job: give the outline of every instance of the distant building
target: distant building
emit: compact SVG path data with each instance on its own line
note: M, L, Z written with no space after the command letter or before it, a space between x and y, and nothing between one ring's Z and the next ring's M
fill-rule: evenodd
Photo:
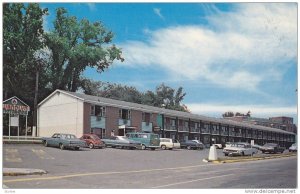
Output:
M224 117L225 119L252 124L275 128L290 132L297 133L297 127L293 122L293 118L284 116L276 117L270 117L269 119L265 118L260 118L245 116L245 115L243 116L238 116L228 117Z

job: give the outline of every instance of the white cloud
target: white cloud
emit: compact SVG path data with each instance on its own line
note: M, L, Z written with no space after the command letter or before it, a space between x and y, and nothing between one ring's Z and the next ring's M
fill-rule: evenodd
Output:
M164 20L165 19L163 15L161 13L161 9L157 8L154 8L153 10L156 15L160 17L160 18Z
M95 11L97 9L95 3L87 3L87 5L90 11Z
M210 26L196 25L174 26L153 31L146 31L149 36L148 41L129 41L121 45L126 58L125 63L121 64L133 67L148 66L157 66L165 70L171 76L179 76L188 80L197 81L206 80L210 82L223 87L243 89L250 91L255 91L259 92L259 86L264 81L280 81L291 61L296 61L297 53L297 4L263 3L251 3L247 4L242 3L235 7L234 11L228 12L216 11L215 15L210 14L206 18ZM155 13L159 15L160 9L154 9Z
M265 105L229 105L207 104L198 104L193 103L189 104L186 104L189 109L192 113L203 115L218 114L219 117L221 117L223 113L230 111L235 113L236 112L244 113L245 115L250 109L252 117L253 116L260 116L268 118L269 117L274 116L293 115L297 115L297 108L296 106L284 107L277 107Z

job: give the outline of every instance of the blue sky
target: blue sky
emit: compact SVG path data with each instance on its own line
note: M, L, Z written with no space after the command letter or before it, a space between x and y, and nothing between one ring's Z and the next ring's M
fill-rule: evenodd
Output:
M182 86L187 94L183 102L194 113L217 117L226 111L240 112L245 113L250 110L253 116L261 117L278 116L284 115L296 118L297 110L297 52L297 4L293 3L222 3L217 4L207 3L67 3L42 3L41 7L48 7L50 15L45 18L45 28L51 29L56 7L66 7L70 15L74 15L79 19L85 18L91 21L102 21L106 27L115 33L114 43L122 48L125 62L113 64L108 70L100 74L93 69L88 69L84 72L84 76L97 80L106 81L134 86L142 91L153 90L162 82L174 88Z

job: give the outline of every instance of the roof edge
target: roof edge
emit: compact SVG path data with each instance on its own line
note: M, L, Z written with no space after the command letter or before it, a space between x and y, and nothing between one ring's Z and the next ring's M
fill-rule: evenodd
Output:
M74 95L73 95L62 90L57 89L53 92L38 104L38 108L39 107L49 99L57 93L62 93L64 94L80 100L83 101L85 100L79 97Z

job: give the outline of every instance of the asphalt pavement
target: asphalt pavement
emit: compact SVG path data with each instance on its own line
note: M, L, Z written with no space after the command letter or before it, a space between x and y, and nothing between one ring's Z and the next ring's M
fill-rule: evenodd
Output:
M99 189L103 188L107 189L128 188L151 188L164 189L187 188L185 189L195 188L199 189L206 188L220 188L224 189L233 188L297 188L297 157L292 157L249 162L222 164L203 163L202 160L208 157L209 150L158 150L154 151L148 150L128 150L108 148L102 149L83 149L79 151L67 150L61 150L57 148L45 147L41 145L3 145L3 168L32 168L43 169L49 173L42 175L31 175L14 177L10 176L3 176L3 182L7 188L90 188ZM222 150L218 150L218 154L222 156Z

